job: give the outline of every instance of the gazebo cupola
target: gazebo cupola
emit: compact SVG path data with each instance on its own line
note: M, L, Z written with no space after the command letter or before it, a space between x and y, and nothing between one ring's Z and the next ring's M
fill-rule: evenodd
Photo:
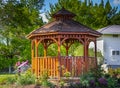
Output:
M91 68L93 68L97 66L97 56L96 39L102 34L98 32L94 30L93 30L86 26L80 23L75 21L72 18L76 15L62 7L62 9L55 13L52 17L56 19L55 20L31 32L27 37L28 38L31 40L32 52L32 71L38 76L43 74L45 70L47 70L50 77L59 77L63 76L63 73L67 71L69 71L72 75L73 76L78 76L83 73L88 71ZM81 43L83 46L83 56L69 56L69 52L68 52L72 44L77 43L75 42ZM48 56L48 47L54 43L57 45L57 56ZM95 55L93 57L89 57L88 53L88 49L89 43L92 41L94 44L95 49L94 51ZM45 55L41 56L37 53L41 52L43 52L38 49L39 44L42 44L44 48L44 54ZM61 55L61 46L65 46L64 47L66 50L66 55L64 56ZM64 70L62 70L62 67L64 67Z
M57 12L58 13L53 14L53 18L55 18L57 20L66 20L71 19L76 16L75 14L70 12L66 10L65 10L64 6L62 9Z

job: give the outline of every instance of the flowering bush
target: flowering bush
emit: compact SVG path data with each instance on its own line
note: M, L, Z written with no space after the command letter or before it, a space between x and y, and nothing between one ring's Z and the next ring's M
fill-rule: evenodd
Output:
M35 75L31 73L31 69L28 69L25 73L20 75L19 77L18 75L16 82L18 85L22 85L35 84L35 79L36 79Z
M20 62L21 61L16 62L15 67L24 66L24 65L28 65L28 60L24 61Z
M24 72L30 67L28 63L28 60L24 61L26 62L22 61L24 62L17 61L19 62L16 62L15 66L16 70L15 73L18 73L19 76L21 72Z
M16 67L20 66L21 62L19 61L18 62L17 61L15 65Z
M89 83L90 86L95 87L96 83L95 85L95 80L90 80Z
M107 83L107 80L106 79L102 77L103 78L99 78L98 81L100 84L101 85L105 85L106 87Z
M110 75L112 76L120 79L120 68L116 68L116 69L109 68L108 70Z
M84 86L86 86L92 88L120 88L120 84L119 81L120 81L118 77L110 76L112 75L102 72L102 70L99 70L100 68L97 69L95 71L95 69L90 71L89 73L85 74L80 77L80 83Z

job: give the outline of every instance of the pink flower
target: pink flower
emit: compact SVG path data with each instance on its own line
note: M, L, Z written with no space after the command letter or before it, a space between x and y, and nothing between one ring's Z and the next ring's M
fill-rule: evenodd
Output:
M16 64L16 66L19 66L21 64L19 60Z
M28 60L26 60L26 64L28 65Z

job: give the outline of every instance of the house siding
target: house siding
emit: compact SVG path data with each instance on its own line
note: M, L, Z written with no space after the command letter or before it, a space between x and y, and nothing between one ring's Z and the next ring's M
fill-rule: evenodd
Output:
M103 43L104 47L103 45L104 49L103 47L103 53L105 61L108 65L120 65L120 35L117 37L113 37L112 33L111 35L103 35ZM119 51L119 55L112 55L112 51Z

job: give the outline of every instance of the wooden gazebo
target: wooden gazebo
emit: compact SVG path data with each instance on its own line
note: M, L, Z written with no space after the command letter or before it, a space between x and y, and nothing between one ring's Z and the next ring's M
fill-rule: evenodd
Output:
M91 68L93 68L97 66L97 55L96 42L96 38L100 36L101 35L100 33L85 26L80 23L75 21L72 18L76 15L74 14L63 8L54 14L53 15L54 21L49 23L45 25L40 28L33 31L26 37L31 40L32 52L32 71L38 76L43 74L46 69L48 71L48 75L52 77L59 77L63 76L63 73L67 71L70 72L73 77L76 77L83 73L88 71ZM68 51L72 44L76 43L74 42L78 42L84 45L84 52L83 56L70 56L68 55ZM58 52L57 56L47 56L47 50L50 45L54 43L56 43L58 48ZM88 48L89 44L91 41L94 42L95 48L94 53L96 54L92 57L89 57L88 54ZM40 57L38 53L41 52L38 47L40 43L41 44L42 44L44 48L44 56ZM66 51L66 56L61 56L61 50L60 48L62 44L65 47ZM64 66L64 70L62 69Z

